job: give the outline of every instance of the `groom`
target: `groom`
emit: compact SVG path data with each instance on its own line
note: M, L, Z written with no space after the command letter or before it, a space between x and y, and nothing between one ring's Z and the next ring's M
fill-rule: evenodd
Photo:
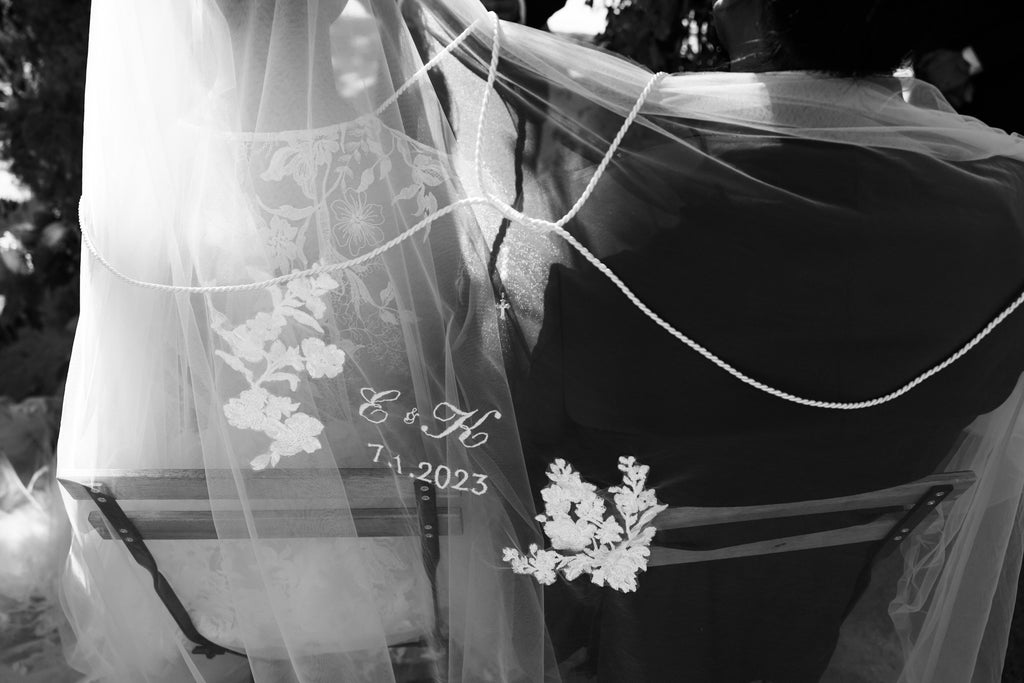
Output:
M680 110L665 134L634 130L569 229L653 310L750 375L802 396L851 401L883 395L950 354L994 317L1020 290L1024 268L1024 165L998 156L973 165L949 162L932 153L830 142L798 134L687 122ZM1024 368L1024 315L1018 313L964 358L902 398L864 411L825 410L788 403L744 384L685 347L637 310L606 277L563 245L512 225L495 240L501 297L510 300L508 343L519 363L514 399L532 484L537 492L547 483L544 470L561 457L602 490L621 483L617 458L626 454L651 467L647 484L670 506L751 506L853 495L903 484L940 471L974 417L996 409L1011 393ZM815 683L827 668L844 620L870 578L878 543L861 544L648 569L634 594L599 588L584 579L559 581L545 590L549 629L559 660L577 662L600 681L742 683L758 680ZM796 120L827 127L846 116L884 126L883 103L900 97L899 82L880 76L907 52L900 42L863 51L863 38L847 29L856 3L821 3L816 0L718 0L718 18L733 58L753 70L794 72L761 80L766 96L759 109L768 118L787 104L806 108ZM578 122L540 140L571 140L564 153L576 162L555 164L550 179L507 182L506 195L532 215L561 216L581 193L604 150L571 141L592 132ZM870 523L873 515L846 513L660 533L657 544L698 551ZM805 72L837 71L827 57L849 66L856 78L821 78ZM896 124L877 133L885 140L904 139ZM897 42L906 36L888 26L870 26ZM775 96L773 82L803 84ZM816 11L835 25L808 20ZM766 15L780 22L768 31Z

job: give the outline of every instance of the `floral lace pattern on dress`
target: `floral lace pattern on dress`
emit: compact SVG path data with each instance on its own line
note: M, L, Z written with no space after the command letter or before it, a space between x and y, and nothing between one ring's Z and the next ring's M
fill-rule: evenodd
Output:
M307 269L318 263L334 263L356 257L372 250L437 209L436 190L451 178L446 162L438 152L370 117L334 126L302 133L287 133L237 141L237 170L243 179L255 221L271 264L280 275ZM375 363L397 368L403 357L399 324L402 315L382 258L337 271L338 286L325 298L334 313L335 335L348 341L347 353L363 347L373 353Z
M277 466L282 458L320 450L323 421L305 412L286 390L294 394L305 376L311 379L336 379L342 372L349 355L366 355L376 367L389 371L401 367L405 357L400 322L411 314L401 309L382 257L329 274L317 271L318 265L347 260L369 252L413 222L436 211L438 203L433 191L451 177L438 153L370 117L302 134L293 133L238 140L237 168L245 184L256 226L270 263L279 275L312 269L313 273L267 289L270 305L239 324L210 305L211 328L228 348L215 352L248 386L223 407L230 426L264 433L270 440L267 449L249 461L255 470Z
M541 549L535 544L530 545L528 555L513 548L505 548L503 556L517 574L531 575L544 586L553 584L559 571L570 581L589 573L594 584L632 593L637 589L637 575L647 569L651 542L656 532L651 522L667 505L659 504L653 489L645 489L649 466L637 464L634 457L619 457L618 469L623 472L623 484L607 490L613 494L615 509L608 515L605 499L600 496L596 486L585 481L561 458L550 465L547 475L551 482L541 492L545 505L545 514L536 516L550 540L552 549Z
M258 569L241 562L251 551L244 542L194 541L187 543L150 543L163 571L175 580L176 591L200 632L213 641L234 648L279 647L281 624L286 624L302 638L297 641L304 652L330 651L342 644L349 649L372 646L362 641L362 621L352 618L353 613L380 620L385 633L396 642L420 636L432 627L428 588L410 572L400 569L415 566L419 550L412 539L369 539L295 540L264 542L256 549L259 554ZM338 571L349 577L363 576L368 590L364 595L354 595L336 603L337 610L316 609L320 588L338 580ZM269 595L277 609L270 613L261 608Z

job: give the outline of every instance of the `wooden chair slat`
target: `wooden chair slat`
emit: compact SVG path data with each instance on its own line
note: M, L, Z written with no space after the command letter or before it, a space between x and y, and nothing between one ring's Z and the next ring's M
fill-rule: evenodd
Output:
M298 514L294 511L264 510L250 510L260 538L395 537L419 535L416 515L405 509L369 509L345 511L325 509ZM211 512L199 510L174 511L162 510L158 511L131 511L129 516L144 540L177 540L246 539L251 537L245 516L238 510L218 512L216 525ZM437 511L441 535L457 535L462 533L461 510L442 508ZM103 539L111 539L110 531L101 512L92 511L87 518Z
M733 523L861 510L882 509L892 507L910 508L932 487L939 485L952 485L954 490L948 496L954 498L971 487L976 477L972 471L936 474L910 483L872 492L836 498L744 507L672 507L662 512L655 521L655 526L660 530L687 528L717 524Z
M717 549L705 550L688 550L653 546L648 567L712 561L831 547L871 541L878 541L886 537L903 516L902 512L884 514L876 520L866 524L777 539L772 539Z
M82 484L101 483L119 500L228 500L237 499L240 479L247 497L252 500L279 499L329 500L336 498L339 490L339 471L343 477L349 508L412 507L415 503L411 483L413 479L405 475L398 475L388 468L286 469L258 471L207 470L197 469L160 470L61 470L58 478L67 482ZM88 495L78 484L66 487L73 499L88 500ZM451 490L437 490L440 501L454 496Z
M237 494L238 476L254 506L250 511L261 538L382 537L415 536L423 532L417 525L413 482L384 468L355 468L342 470L350 510L330 509L330 504L336 495L338 471L309 469L234 472L229 470L97 470L60 473L70 494L77 499L89 499L87 492L70 482L100 482L121 501L190 501L201 507L229 508ZM871 492L837 498L758 506L709 508L675 507L662 512L655 523L659 530L675 529L865 510L887 510L871 523L709 550L682 550L653 546L650 566L699 562L836 546L884 539L912 507L934 486L952 486L946 500L952 500L971 487L976 479L972 471L937 474L911 483ZM225 509L217 513L217 526L209 509L126 511L145 540L176 540L250 537L245 517L239 509ZM438 523L441 534L454 535L463 533L457 492L439 491ZM91 512L88 519L104 538L110 538L109 529L101 512ZM274 500L290 496L303 502L303 510L290 510Z

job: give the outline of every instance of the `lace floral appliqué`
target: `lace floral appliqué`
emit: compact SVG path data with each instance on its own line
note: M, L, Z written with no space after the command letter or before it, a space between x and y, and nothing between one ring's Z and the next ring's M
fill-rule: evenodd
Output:
M316 130L266 135L236 141L236 166L247 192L254 222L268 258L279 275L310 267L311 262L331 263L361 256L437 209L439 193L444 193L451 174L448 160L437 151L400 132L383 125L377 117L367 117ZM340 285L324 301L332 310L330 327L348 341L347 353L365 349L377 365L390 371L402 368L404 348L400 322L409 314L399 308L391 278L380 256L335 274Z
M320 450L325 425L292 399L305 375L312 380L333 379L341 373L348 353L372 357L374 365L390 372L402 368L405 358L401 322L414 322L411 312L400 308L393 279L380 256L346 267L332 277L315 265L362 257L403 228L437 210L435 191L442 191L450 175L446 161L435 151L370 117L300 134L288 133L239 139L235 163L248 193L255 225L270 263L278 274L313 268L312 274L269 288L273 309L254 313L241 325L214 309L211 314L212 327L230 348L215 352L232 369L241 374L249 385L225 404L224 413L232 427L264 433L271 440L267 450L250 461L254 470L277 466L281 458ZM338 346L324 342L327 327Z
M594 485L586 482L562 459L555 460L546 474L552 482L541 491L545 506L545 514L537 516L551 542L551 549L542 549L531 543L528 556L513 548L504 548L503 557L517 574L533 575L540 584L551 585L560 570L568 581L590 573L592 583L628 593L637 589L637 575L647 569L651 542L656 532L650 522L668 506L659 503L653 489L644 489L650 467L637 464L634 457L619 457L618 469L623 472L623 485L607 489L613 496L615 510L608 514L605 500Z
M347 356L343 350L315 336L304 338L295 346L286 345L280 338L289 321L299 324L291 329L309 328L322 336L324 330L318 321L327 312L322 296L339 286L327 273L317 273L269 289L273 303L272 311L258 313L243 324L231 327L227 318L218 311L211 309L212 328L230 346L230 352L217 350L216 354L230 367L244 377L249 387L223 405L229 424L237 428L262 432L272 440L267 450L249 463L256 471L276 466L282 457L315 452L322 447L319 437L324 429L324 423L312 416L299 411L300 404L275 392L285 383L292 392L297 391L302 371L312 378L333 378L341 373Z

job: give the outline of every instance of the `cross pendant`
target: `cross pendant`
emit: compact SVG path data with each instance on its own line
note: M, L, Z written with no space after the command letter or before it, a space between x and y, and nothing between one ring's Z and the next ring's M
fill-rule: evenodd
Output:
M499 316L501 320L506 320L506 312L511 308L511 304L508 302L504 292L503 292L500 299L499 303L496 305L499 310Z

